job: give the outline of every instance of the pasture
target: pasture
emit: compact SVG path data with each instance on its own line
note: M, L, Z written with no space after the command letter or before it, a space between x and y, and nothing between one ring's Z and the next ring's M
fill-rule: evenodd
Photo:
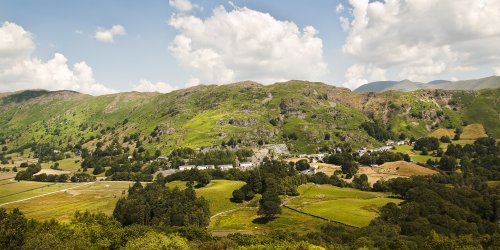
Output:
M69 190L58 192L43 196L19 202L9 204L2 206L8 209L18 208L29 218L44 220L55 219L61 221L69 221L77 210L81 211L102 212L108 215L111 215L118 198L124 194L132 182L108 182L86 183L60 183L56 184L31 182L19 182L18 185L11 186L10 188L21 190L28 188L39 187L31 191L19 192L15 195L9 196L8 201L18 200L69 188L74 188Z
M391 198L387 198L388 194L383 193L367 192L349 188L340 188L329 185L304 184L297 188L301 196L293 197L283 197L287 206L297 210L338 222L357 227L367 226L373 218L378 217L378 209L389 202L393 202L399 204L402 200ZM297 212L282 206L282 214L264 224L260 222L256 207L242 207L212 218L209 228L216 235L222 235L236 232L253 234L266 232L275 229L279 229L293 232L304 233L318 228L327 221L312 216Z
M371 220L378 216L378 209L388 203L393 202L399 204L402 200L391 198L387 198L388 194L371 192L366 192L349 188L341 188L328 185L324 185L306 184L299 187L300 196L289 201L288 206L314 215L353 226L358 227L367 226Z
M242 187L245 183L241 181L221 180L213 180L205 187L196 189L196 194L203 197L209 201L210 205L210 211L212 215L216 214L220 212L225 211L239 207L243 206L242 204L236 203L231 202L230 199L233 191ZM186 188L186 181L174 181L166 184L167 187L173 188L177 187L181 189Z

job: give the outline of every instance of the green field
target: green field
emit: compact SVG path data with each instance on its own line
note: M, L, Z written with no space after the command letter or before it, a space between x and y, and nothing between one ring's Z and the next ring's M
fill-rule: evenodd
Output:
M129 182L100 182L86 185L69 190L31 199L26 201L14 203L3 206L8 209L18 208L29 218L42 220L55 219L62 221L69 221L77 210L82 211L87 210L93 212L102 212L106 214L111 215L115 205L118 199L127 188L133 183ZM23 195L17 195L10 198L16 200L29 197L36 196L32 193L23 193ZM76 184L57 184L45 189L63 187L67 188L71 186L82 185L82 183ZM48 183L39 183L46 185Z
M436 160L439 161L441 157L436 157L429 155L422 155L421 156L420 151L413 151L413 147L409 145L400 145L394 147L396 148L390 151L394 152L398 152L406 154L408 154L413 161L415 162L426 163L428 159ZM432 154L433 151L430 151L429 154Z
M257 208L248 207L250 208L242 208L239 210L212 218L209 228L216 235L220 234L237 233L235 232L256 234L257 233L265 233L272 230L284 230L292 232L302 233L312 231L319 228L322 224L326 223L326 221L296 212L292 210L285 208L282 209L282 213L276 218L266 223L261 223L257 222L259 217L257 214Z
M290 197L287 205L295 209L331 220L358 227L366 226L374 218L378 216L378 209L389 202L400 203L400 199L387 198L388 194L381 193L367 192L349 188L340 188L329 185L323 185L307 184L299 187L300 196L296 197ZM282 213L277 218L262 225L254 220L258 218L257 208L244 207L229 213L218 216L212 219L209 229L215 232L233 232L262 233L274 229L279 229L303 233L317 228L326 221L282 207Z
M245 183L241 181L219 180L212 180L210 184L205 187L197 189L196 190L197 195L205 198L209 201L210 205L210 210L212 215L216 214L220 212L225 211L239 207L243 206L242 204L234 203L230 201L233 191L242 187ZM167 187L173 188L177 187L182 189L186 187L186 182L182 181L174 181L167 184Z
M27 181L23 181L19 182L9 180L1 183L0 187L0 204L3 203L14 201L48 193L69 188L76 186L80 184L68 183L48 183Z
M81 168L81 164L80 166L82 160L81 157L74 157L70 158L67 158L56 162L60 163L59 164L59 169L65 171L69 171L74 172ZM48 163L44 163L42 164L42 168L50 168L50 166L54 165L54 162L50 162Z
M388 203L393 202L399 204L400 199L387 198L388 194L371 192L366 192L349 188L341 188L328 185L323 185L307 184L299 187L300 196L291 200L288 204L289 206L311 214L349 225L359 227L365 226L369 224L371 220L378 216L378 209Z

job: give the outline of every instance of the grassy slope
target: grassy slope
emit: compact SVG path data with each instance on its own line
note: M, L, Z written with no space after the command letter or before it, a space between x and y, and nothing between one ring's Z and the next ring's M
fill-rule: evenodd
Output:
M292 200L289 204L306 212L350 225L360 227L368 225L370 221L378 215L378 209L389 202L393 202L398 204L402 200L390 198L387 198L387 195L382 193L366 192L360 191L355 189L334 187L329 185L321 185L307 184L299 187L300 197Z
M76 188L65 192L61 192L21 202L10 204L3 207L9 209L18 208L29 218L43 220L56 219L62 221L69 221L75 212L88 210L92 212L102 212L106 214L111 215L118 198L122 196L122 192L127 190L132 183L130 182L101 182ZM15 196L11 196L11 201L34 196L40 193L26 192ZM56 187L51 187L52 191L59 190L76 185L82 185L80 184L56 184ZM44 193L48 193L48 189L46 189ZM24 184L29 182L20 182Z
M230 201L233 191L242 187L245 183L240 181L220 180L213 180L210 184L202 188L196 189L196 194L203 197L209 201L210 205L210 211L212 215L216 214L220 212L225 211L239 207L242 207L242 204L234 203ZM182 189L186 187L186 182L182 181L174 181L167 184L167 187L173 188L177 187Z
M312 152L324 145L334 145L345 140L356 146L381 145L359 128L361 123L372 118L381 120L389 124L394 132L403 132L409 136L426 136L431 126L460 126L464 121L483 124L489 135L500 137L498 114L496 100L499 90L485 90L474 92L420 91L408 93L397 92L371 93L353 93L348 90L319 83L292 81L268 86L246 83L218 86L199 86L166 94L126 93L95 97L69 92L46 92L29 100L21 92L0 99L0 136L9 138L7 146L13 148L32 142L47 142L61 147L94 137L86 146L94 145L97 140L107 141L136 133L140 134L144 147L149 150L161 149L165 154L179 146L197 147L214 145L233 137L242 140L244 145L254 145L261 139L271 143L286 143L293 152ZM158 126L162 134L154 139L148 135ZM453 111L447 100L457 100L459 109ZM284 138L291 133L298 135L296 140ZM12 101L12 96L25 99L18 102ZM269 123L272 118L278 120L275 127ZM326 134L331 136L330 140L324 140Z

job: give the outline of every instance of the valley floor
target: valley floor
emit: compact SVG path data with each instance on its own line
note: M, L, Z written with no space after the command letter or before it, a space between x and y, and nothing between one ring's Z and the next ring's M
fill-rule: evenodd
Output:
M259 195L251 201L242 203L234 203L230 201L233 191L243 186L245 182L225 180L214 180L207 186L196 190L197 194L206 198L209 202L212 216L209 230L215 235L225 235L236 232L250 234L260 234L279 229L303 233L315 230L328 221L336 222L356 227L366 226L374 218L378 216L378 208L390 202L398 204L401 200L388 197L385 193L366 192L348 188L340 188L329 185L306 184L299 187L300 196L290 197L282 197L284 204L281 215L269 221L264 221L257 215ZM0 185L0 206L9 209L18 208L29 218L41 220L55 219L68 222L76 211L102 212L108 215L112 214L114 207L119 198L125 195L132 182L116 182L60 183L56 184L25 181L1 180ZM172 188L185 188L186 181L173 181L166 185Z

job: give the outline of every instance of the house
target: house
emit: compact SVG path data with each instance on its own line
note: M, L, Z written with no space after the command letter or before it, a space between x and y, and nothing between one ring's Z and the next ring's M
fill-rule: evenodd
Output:
M233 165L229 164L225 164L227 165L219 165L217 166L221 169L219 170L225 171L233 168Z
M252 169L254 167L253 163L249 162L242 162L244 163L240 163L240 168L245 170L250 169Z
M128 156L127 159L129 160L133 159L133 156Z
M157 160L168 160L168 157L163 156L159 156L158 155Z
M309 169L305 170L299 172L302 174L307 175L314 175L316 171L314 170L316 169Z
M200 165L196 167L198 170L202 170L213 169L216 167L213 165Z
M395 144L396 143L392 140L387 140L386 142L386 146L394 146Z
M193 165L182 165L184 166L179 166L179 170L182 171L190 170L196 167Z
M62 152L59 150L53 150L53 153L55 154L59 154Z

